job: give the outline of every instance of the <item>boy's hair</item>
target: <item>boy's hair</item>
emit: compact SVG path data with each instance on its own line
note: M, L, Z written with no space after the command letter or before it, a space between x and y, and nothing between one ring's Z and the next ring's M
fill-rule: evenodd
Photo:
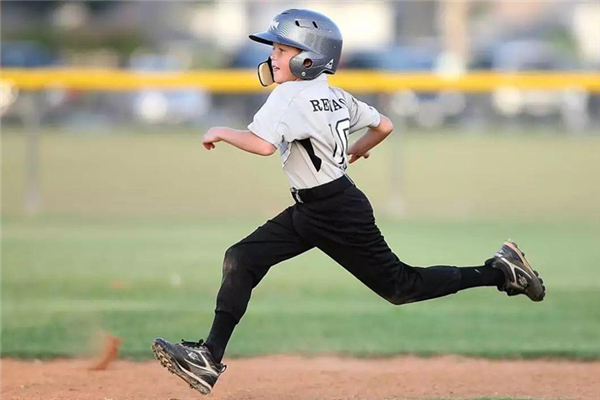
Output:
M302 9L290 9L279 14L273 19L267 31L251 35L249 38L260 43L271 45L275 42L298 48L302 51L290 60L290 71L295 77L305 80L314 79L323 73L332 74L336 72L341 57L342 45L342 35L336 24L330 19L324 15L314 11ZM272 70L269 59L259 65L259 77L263 85L267 86L271 83L265 73L270 71L272 76Z

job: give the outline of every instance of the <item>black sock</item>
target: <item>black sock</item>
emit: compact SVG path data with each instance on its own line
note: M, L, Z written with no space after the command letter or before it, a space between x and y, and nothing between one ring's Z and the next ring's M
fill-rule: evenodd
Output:
M492 267L486 263L486 265L477 267L467 267L459 268L461 275L459 287L459 290L475 287L486 286L497 286L502 285L505 281L504 273L500 270Z
M211 352L216 362L220 363L223 357L226 347L235 327L238 322L232 314L225 312L216 312L214 320L209 334L206 341L206 345Z

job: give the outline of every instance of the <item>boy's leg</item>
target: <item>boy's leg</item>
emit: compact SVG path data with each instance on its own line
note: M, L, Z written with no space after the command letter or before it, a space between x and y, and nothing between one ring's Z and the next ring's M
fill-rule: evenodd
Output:
M494 268L490 268L495 260L494 258L489 258L483 266L473 267L464 267L460 268L460 274L461 276L459 284L459 290L462 290L475 287L488 286L495 286L497 287L503 284L505 280L505 275L501 270Z
M223 266L223 276L221 286L217 296L217 303L214 321L207 339L206 343L217 362L221 361L227 344L236 325L245 313L251 294L252 289L258 284L272 266L307 251L313 247L301 238L295 230L293 218L293 207L290 207L258 228L250 235L238 243L232 246L226 251Z
M375 292L393 304L402 304L430 299L448 295L469 287L482 286L497 286L504 282L503 273L493 268L487 263L482 266L467 268L459 268L451 266L413 267L401 262L388 246L375 223L373 211L365 195L355 187L350 187L344 194L323 202L299 205L298 212L302 216L301 223L297 224L298 231L305 237L310 237L318 248L322 250Z
M252 288L258 284L271 266L301 253L313 247L302 240L296 232L292 218L292 206L260 227L248 237L227 250L223 268L223 280L217 299L216 315L207 341L171 343L160 337L153 341L152 348L155 355L164 367L188 383L193 388L204 394L209 394L226 367L221 362L225 348L237 323L245 312Z

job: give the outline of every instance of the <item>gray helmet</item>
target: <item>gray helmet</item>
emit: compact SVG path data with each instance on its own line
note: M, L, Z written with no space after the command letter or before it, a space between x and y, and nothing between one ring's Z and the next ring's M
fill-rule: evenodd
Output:
M290 9L279 14L273 19L267 31L249 36L250 39L264 44L271 45L275 42L299 48L301 52L290 60L290 72L299 79L311 80L323 73L334 74L340 61L342 46L342 35L336 24L330 19L322 14L310 10L298 9ZM273 74L270 59L258 65L259 78L264 87L273 83Z

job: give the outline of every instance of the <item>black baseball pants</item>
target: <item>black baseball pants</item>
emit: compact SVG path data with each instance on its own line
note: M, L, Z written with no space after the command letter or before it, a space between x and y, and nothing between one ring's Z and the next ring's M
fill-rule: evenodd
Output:
M256 229L253 233L226 251L223 267L223 280L218 294L216 311L229 313L239 321L245 313L253 289L262 279L271 267L315 247L324 252L376 293L393 304L399 305L443 296L458 292L461 274L459 268L449 266L413 267L401 262L388 246L375 223L372 207L366 196L353 184L329 197L305 203L297 203Z

